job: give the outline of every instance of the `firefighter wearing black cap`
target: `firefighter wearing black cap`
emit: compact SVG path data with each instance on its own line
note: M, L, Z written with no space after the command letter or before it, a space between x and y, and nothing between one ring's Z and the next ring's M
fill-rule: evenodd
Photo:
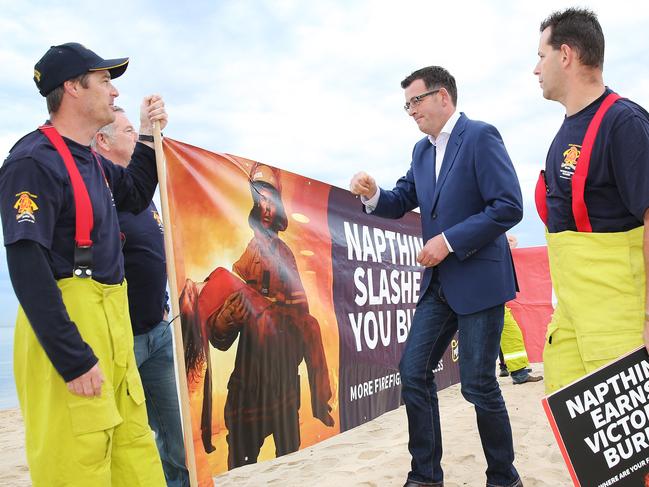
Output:
M10 277L20 305L15 331L14 370L19 400L25 424L27 457L34 486L161 486L165 482L157 450L147 419L142 386L135 362L116 209L138 212L148 207L157 183L154 152L150 142L138 143L128 169L117 166L90 150L89 143L99 128L114 120L113 101L119 94L110 81L124 73L129 58L105 60L80 44L70 43L51 47L36 65L33 78L41 94L46 97L50 121L17 141L0 170L0 208ZM141 134L150 136L155 120L165 127L167 118L162 99L157 95L145 97L141 109Z

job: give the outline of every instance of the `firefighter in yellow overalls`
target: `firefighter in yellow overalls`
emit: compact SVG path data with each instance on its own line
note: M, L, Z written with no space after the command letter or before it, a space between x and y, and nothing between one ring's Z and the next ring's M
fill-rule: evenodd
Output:
M530 382L537 382L543 380L542 376L530 374L529 361L522 332L509 307L506 304L503 330L501 334L500 351L500 361L501 377L511 375L514 384L522 384ZM518 241L514 235L508 233L507 238L510 249L516 248Z
M649 238L645 235L649 218L649 114L640 106L613 93L602 81L604 38L595 14L587 10L571 9L553 14L541 25L538 63L535 69L545 98L558 101L566 107L566 116L548 151L545 171L541 174L536 192L537 209L546 226L550 269L557 305L548 330L544 353L546 392L552 392L639 346L648 345L645 278L649 252Z
M19 401L25 424L27 458L34 487L60 487L163 486L165 481L153 436L148 424L142 386L135 361L116 208L137 212L147 208L157 184L154 152L150 143L137 145L130 168L124 169L93 153L88 146L97 129L114 120L113 101L119 94L110 81L124 73L129 59L104 60L78 43L51 47L35 66L34 79L41 94L46 97L51 121L21 139L12 149L0 170L0 208L10 277L20 304L15 332L14 371ZM166 125L167 116L160 96L145 97L141 113L141 133L150 134L153 121Z
M543 380L543 376L537 375L532 375L529 360L526 349L522 332L509 307L506 304L503 330L501 336L500 367L501 371L500 376L502 377L510 375L514 384L522 384L530 382L538 382Z

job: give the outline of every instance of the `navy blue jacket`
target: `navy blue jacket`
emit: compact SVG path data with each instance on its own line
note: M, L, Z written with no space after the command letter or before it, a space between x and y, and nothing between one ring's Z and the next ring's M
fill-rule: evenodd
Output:
M438 265L440 283L450 307L458 314L474 313L513 299L517 288L514 268L505 233L522 219L523 211L522 197L517 176L499 133L494 127L483 122L470 120L462 113L450 136L437 182L431 169L433 147L427 137L419 141L413 149L411 166L406 175L399 179L392 190L381 190L377 206L373 213L382 217L399 218L416 207L420 208L424 243L443 232L454 251ZM425 268L419 296L423 296L431 281L433 268Z

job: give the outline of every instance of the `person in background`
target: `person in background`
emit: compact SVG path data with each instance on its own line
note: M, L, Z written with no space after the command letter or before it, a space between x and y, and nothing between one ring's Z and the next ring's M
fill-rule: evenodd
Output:
M168 487L189 487L189 476L185 461L185 453L174 366L172 330L167 319L168 307L166 289L167 281L163 223L155 205L152 201L147 209L137 214L125 211L118 211L119 225L125 240L122 248L128 291L129 310L134 338L135 358L144 389L149 423L156 435L156 441ZM148 135L139 135L122 109L114 105L115 121L101 128L95 136L91 145L98 153L118 166L127 168L138 140L151 141Z
M541 381L544 377L530 374L529 361L521 329L513 315L509 306L505 305L504 327L501 336L500 351L499 358L500 376L505 377L510 375L514 384L521 384L529 382L536 382ZM511 250L517 247L518 241L514 235L508 233L507 237L508 243Z

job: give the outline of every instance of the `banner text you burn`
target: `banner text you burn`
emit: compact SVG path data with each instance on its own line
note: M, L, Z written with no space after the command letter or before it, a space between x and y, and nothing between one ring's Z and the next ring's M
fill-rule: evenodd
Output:
M378 346L389 347L393 339L402 344L406 340L414 312L414 306L419 298L421 272L416 261L417 255L423 246L423 240L419 237L345 221L344 230L348 260L356 263L353 275L355 293L354 302L362 311L348 312L348 320L354 335L356 351L373 350ZM384 264L378 268L375 264Z

